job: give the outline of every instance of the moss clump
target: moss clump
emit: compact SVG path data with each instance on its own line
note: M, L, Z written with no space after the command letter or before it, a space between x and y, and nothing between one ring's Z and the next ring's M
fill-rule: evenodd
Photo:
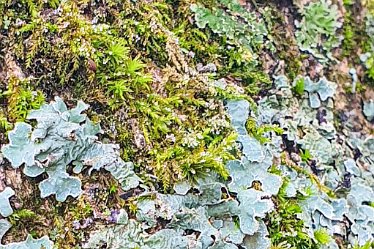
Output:
M7 112L8 120L12 122L25 120L26 117L29 111L33 109L39 109L44 102L44 94L40 91L34 91L29 83L27 79L22 80L15 78L11 78L8 82L7 88L5 92L3 92L3 97L7 104ZM4 122L4 128L10 128Z
M343 34L344 38L342 42L342 56L349 57L355 51L359 48L364 51L365 44L369 41L367 35L365 31L365 25L364 20L360 19L359 18L358 12L360 8L360 3L346 2L345 4L346 12L344 16L343 30ZM359 58L355 57L356 58L351 58L354 62L358 62Z
M281 128L277 125L271 125L267 124L259 125L256 124L256 120L253 118L249 118L246 123L246 128L249 134L259 141L259 142L263 144L270 141L270 138L266 137L265 134L273 131L274 132L278 135L280 135L284 132L282 128Z
M301 214L302 210L298 202L308 197L303 196L299 194L295 197L287 197L286 190L289 180L286 178L283 179L283 184L277 196L273 199L276 205L276 210L267 216L268 221L267 225L272 243L274 246L274 248L287 248L291 248L295 247L300 248L316 249L319 248L318 244L312 240L306 232L303 221L297 218L297 214Z

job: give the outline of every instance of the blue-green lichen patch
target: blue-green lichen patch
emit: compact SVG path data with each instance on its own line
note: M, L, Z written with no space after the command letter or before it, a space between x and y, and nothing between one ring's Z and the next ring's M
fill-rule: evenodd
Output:
M337 86L334 82L330 82L325 78L321 78L318 82L314 83L313 83L308 76L304 80L304 89L309 93L310 105L313 108L319 108L321 105L321 101L326 101L334 96Z
M372 99L370 99L370 100L366 102L365 100L363 103L363 112L368 121L370 121L374 120L374 100Z
M349 243L363 245L372 239L371 220L369 216L374 210L370 204L374 194L369 186L373 185L372 172L372 153L370 152L371 136L357 138L354 132L345 134L344 143L339 143L336 131L333 124L334 116L332 109L332 102L321 102L319 108L323 107L324 113L321 117L310 103L311 94L305 95L301 98L296 99L291 84L282 84L284 85L274 92L283 92L282 97L275 98L271 96L260 103L260 110L266 111L262 117L262 121L279 122L281 127L286 130L287 139L299 146L302 150L299 158L291 148L290 153L294 161L284 161L292 170L288 172L282 169L283 173L290 179L287 185L286 196L296 196L297 191L308 197L304 189L311 189L312 194L303 201L299 201L302 212L298 212L298 216L304 223L310 237L317 241L321 239L322 233L331 238L335 235L348 236ZM304 171L313 172L324 185L328 186L330 190L318 189L319 184L315 185L315 178L303 179L299 174ZM355 159L351 158L352 150L360 150L360 156ZM286 119L286 115L293 112L295 106L299 106L295 115L291 118ZM328 244L333 248L339 248L333 239L329 239ZM305 90L314 92L308 85ZM348 218L351 223L347 225L344 221ZM328 98L333 98L333 90L328 96ZM362 193L357 193L359 188ZM323 99L327 100L327 94ZM332 126L332 130L326 129Z
M3 217L7 217L13 213L13 210L10 204L9 199L11 197L15 194L14 190L12 188L8 187L7 187L1 192L0 193L0 215Z
M6 245L1 245L0 243L0 248L3 249L51 249L53 248L53 244L52 241L50 241L48 237L43 237L39 239L34 239L30 234L24 242L11 243Z
M30 124L24 123L17 123L14 130L9 133L9 139L10 143L2 148L3 154L11 163L14 168L17 168L23 164L25 164L23 171L27 176L34 177L38 176L45 172L48 174L49 178L40 182L39 187L42 198L55 194L58 201L65 201L68 196L76 197L81 194L81 181L76 177L70 175L67 171L67 166L71 163L78 165L90 166L95 170L99 170L104 167L109 171L114 173L115 177L119 179L125 190L138 186L139 178L132 173L133 165L124 163L117 152L118 148L114 145L110 144L100 144L96 142L97 138L96 134L100 133L100 127L89 120L82 112L89 107L80 100L76 108L69 110L61 98L57 97L54 102L44 105L38 110L31 111L27 118L29 120L35 120L37 124L34 129ZM75 171L79 173L80 169Z
M11 225L8 221L4 219L0 219L0 244L1 242L3 237L6 233L11 227Z

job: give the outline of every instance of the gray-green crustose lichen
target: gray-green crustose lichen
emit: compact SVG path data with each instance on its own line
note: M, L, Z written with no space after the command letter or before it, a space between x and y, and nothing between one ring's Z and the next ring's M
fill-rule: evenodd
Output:
M126 190L137 186L139 182L139 178L132 172L133 164L123 162L119 156L118 147L112 144L102 144L98 142L96 134L100 133L100 127L89 120L82 112L89 107L81 101L79 101L77 107L69 110L61 98L56 97L55 101L44 105L38 110L31 111L27 117L28 120L36 120L37 123L34 129L30 124L22 122L16 124L14 130L9 133L9 139L10 143L2 148L2 152L6 158L11 162L12 167L17 168L24 164L25 166L23 171L27 176L34 177L38 176L45 172L48 174L49 178L44 180L39 184L42 198L55 194L58 201L65 201L68 196L76 197L81 194L81 182L78 177L72 176L67 172L67 166L72 163L75 166L74 173L78 173L82 170L83 166L91 166L91 170L99 170L103 168L113 173L121 182L122 187Z

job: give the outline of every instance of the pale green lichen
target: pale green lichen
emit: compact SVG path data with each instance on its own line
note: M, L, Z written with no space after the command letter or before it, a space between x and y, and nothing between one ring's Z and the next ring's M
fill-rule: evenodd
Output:
M324 62L328 59L334 59L332 56L332 49L338 47L341 41L341 37L337 34L337 30L343 25L338 20L338 9L337 5L333 4L328 0L318 1L312 2L305 6L301 11L302 20L294 22L298 29L295 34L297 42L301 50L312 53L317 58Z
M31 111L27 118L29 120L36 120L37 124L34 129L31 125L24 123L17 123L13 131L9 132L9 139L10 143L2 148L2 152L7 159L11 162L12 167L17 168L25 163L24 172L27 176L34 177L38 176L45 172L48 174L49 178L44 180L39 184L42 198L55 194L58 201L65 201L68 196L76 197L81 194L81 183L79 178L70 175L67 171L67 166L71 163L76 165L75 172L79 173L83 166L92 166L91 170L99 170L103 168L113 173L115 178L119 180L125 191L137 186L139 182L139 178L132 172L133 167L132 164L126 163L120 158L117 146L112 144L104 144L98 143L96 134L100 132L100 126L92 123L82 112L89 107L80 100L76 108L69 110L61 98L56 97L56 100L48 105L44 105L38 110Z
M368 121L370 121L374 120L374 100L370 99L372 100L366 101L368 102L364 101L363 104L363 112L366 117Z
M282 180L279 176L269 173L268 170L270 167L272 162L268 160L260 163L252 163L243 158L242 161L229 161L227 164L232 180L228 185L230 191L237 193L250 187L251 187L254 182L257 181L261 183L261 187L263 191L272 195L276 195L279 189L282 184Z
M5 245L0 245L0 249L53 249L53 243L46 236L39 239L35 239L30 235L29 234L26 240L22 242L12 243Z
M0 244L1 242L3 237L6 233L11 227L10 221L9 223L8 221L4 219L0 219Z
M7 187L1 192L0 193L0 215L4 217L6 217L10 216L13 212L13 210L9 202L9 198L15 195L15 193L13 189L9 187Z
M321 101L325 101L333 97L337 88L337 85L333 82L328 81L325 77L321 78L318 82L314 82L308 77L307 76L304 80L304 88L309 94L310 106L313 108L319 108L321 105Z
M201 4L195 4L191 5L191 9L195 14L196 25L200 28L204 28L208 27L216 34L227 37L230 43L237 45L242 46L251 51L256 51L263 47L264 45L274 49L271 43L266 38L268 31L264 20L258 17L252 12L246 9L236 0L221 0L217 2L222 6L213 7L212 9L206 7Z

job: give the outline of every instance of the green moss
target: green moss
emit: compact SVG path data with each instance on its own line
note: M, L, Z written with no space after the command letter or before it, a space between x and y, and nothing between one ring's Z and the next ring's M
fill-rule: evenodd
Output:
M82 198L80 198L75 206L73 206L70 210L72 217L72 219L76 220L80 220L88 218L92 216L94 211L90 203L86 201ZM109 191L108 193L105 194L109 194ZM105 196L104 199L106 198Z
M187 138L181 141L180 144L171 146L165 150L161 151L157 149L151 151L151 154L157 159L153 166L155 168L156 175L161 181L165 190L171 187L171 183L175 181L186 179L194 183L199 177L207 176L212 171L217 172L223 179L227 179L228 175L227 169L225 167L225 161L235 159L231 152L235 143L236 135L233 133L226 137L220 136L215 136L207 130L204 134L192 134Z
M11 130L13 126L12 125L8 120L2 109L0 109L0 131L4 132L7 131Z
M8 83L7 90L3 94L7 102L7 116L9 121L23 121L26 117L29 111L33 109L38 109L44 102L44 94L40 91L33 91L29 81L27 80L20 80L12 77ZM3 120L5 126L4 127L9 125L6 125L5 120Z
M345 4L346 10L347 11L344 16L343 30L343 34L344 38L342 42L342 50L343 48L342 55L345 57L349 57L353 54L355 54L354 51L357 51L357 48L364 49L365 44L368 40L365 30L365 25L361 20L357 19L357 13L353 12L355 11L354 7L350 4ZM358 58L354 56L353 60L357 62Z
M41 223L43 219L40 215L29 209L19 209L14 211L12 215L8 217L8 221L12 224L12 226L11 230L15 231L17 233L22 233L21 231L26 229L30 231L27 232L37 237L40 233L35 225L36 224Z
M37 218L37 215L32 211L28 209L20 209L18 210L17 210L8 218L10 222L13 226L19 224L19 222L31 222L29 221Z
M268 9L269 15L268 22L272 22L271 28L271 32L274 43L277 49L277 53L274 54L275 57L285 62L285 72L290 80L295 79L301 72L303 63L301 62L309 56L300 54L296 41L294 37L285 32L283 24L286 22L284 15L280 12L278 8L271 3L269 10Z
M324 245L328 244L331 240L332 239L328 233L327 233L326 229L319 229L315 231L314 234L315 239L321 244Z
M312 155L310 154L309 150L300 150L300 155L301 159L303 162L307 162L312 159Z
M357 82L356 85L355 92L358 93L364 93L366 89L366 86L363 84L359 82ZM344 86L344 91L349 94L353 94L352 89L352 87L350 86Z
M301 213L302 210L298 202L306 197L298 194L295 198L290 198L286 197L286 190L289 180L286 178L283 179L283 184L278 194L274 199L277 207L275 211L268 215L268 224L269 236L274 246L281 245L293 248L311 249L315 249L319 248L317 244L305 233L304 222L297 218L297 214Z
M373 44L370 35L366 33L366 26L365 22L368 17L362 19L360 13L358 12L363 6L364 2L354 4L349 1L345 3L346 12L344 16L344 20L343 31L344 38L342 44L342 58L348 58L349 64L353 66L361 64L360 58L357 55L357 51L360 51L362 55L367 52L371 53ZM364 74L365 79L363 82L367 85L372 85L374 81L374 56L370 55L367 61L364 63L366 68L365 75ZM369 13L370 11L371 5L369 1L368 6Z
M249 118L246 123L246 127L249 134L259 141L259 142L263 144L270 141L270 138L263 136L267 133L272 131L279 135L280 135L284 132L282 128L281 128L277 125L270 125L266 124L258 126L256 123L256 120L252 118Z
M296 84L295 85L292 89L294 92L300 96L302 96L304 92L305 87L304 78L300 77L300 78L296 80Z
M368 249L373 248L374 244L374 242L370 241L368 241L362 246L356 245L352 248L355 249Z

